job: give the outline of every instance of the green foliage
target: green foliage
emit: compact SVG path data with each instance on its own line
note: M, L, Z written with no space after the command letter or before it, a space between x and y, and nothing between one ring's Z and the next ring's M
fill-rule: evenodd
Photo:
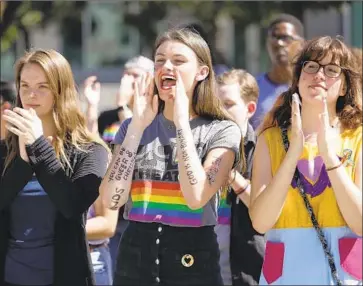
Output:
M326 2L320 1L238 1L227 0L223 1L148 1L139 1L133 0L121 2L119 6L124 8L126 12L124 19L126 24L137 27L144 38L143 44L148 45L152 44L157 34L157 23L167 15L170 8L174 8L187 11L202 23L209 34L214 35L215 27L215 20L218 16L228 14L235 22L236 29L242 31L249 23L259 23L264 27L272 16L277 13L283 12L292 14L301 19L305 9L327 9L330 7L340 7L344 1L330 1ZM54 20L63 23L68 22L70 23L80 21L82 12L88 1L12 1L7 2L1 1L1 10L3 17L1 17L0 35L1 39L1 51L5 51L10 48L19 35L19 30L25 32L35 25L40 25L44 26L50 21Z
M0 29L1 47L1 52L5 52L10 49L19 36L20 33L27 33L28 30L36 25L40 25L44 27L49 21L61 21L65 18L80 18L80 13L87 3L86 1L31 1L17 1L7 2L1 1L1 13L2 13Z
M16 39L18 35L18 28L14 25L10 25L3 36L3 37L1 40L1 52L5 52L6 51L11 47L11 43L13 43Z

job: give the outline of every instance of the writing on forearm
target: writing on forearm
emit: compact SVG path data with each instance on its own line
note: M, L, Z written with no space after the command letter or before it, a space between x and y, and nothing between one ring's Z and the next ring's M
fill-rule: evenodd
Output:
M125 159L125 161L129 161L131 162L127 165L124 165L128 167L125 169L125 173L123 178L124 180L128 180L134 169L135 160L136 156L136 154L137 153L126 150L123 150L123 147L120 152L122 154L120 155L124 155L121 152L126 152L126 154L129 158L130 159Z
M119 207L120 201L122 197L125 192L125 189L120 188L116 187L114 194L111 198L111 204L109 208L112 210L117 210Z
M187 150L187 143L184 136L182 129L178 129L176 132L177 138L179 142L180 146L180 150L182 159L184 163L184 166L186 170L186 174L188 178L189 183L192 185L194 185L198 183L198 180L197 180L191 167L190 160Z
M109 184L111 182L113 183L110 188L111 190L110 197L110 202L109 209L116 210L123 204L127 201L129 192L125 188L125 183L127 183L132 176L133 171L136 157L136 152L131 151L123 147L121 147L118 154L116 159L113 164L112 169L109 175L108 180Z
M215 181L218 172L219 172L221 160L223 160L219 157L212 162L211 166L206 175L207 177L207 179L210 185L212 185Z
M123 156L126 152L126 154L128 158L117 158L110 173L108 180L108 182L115 181L113 180L119 181L123 178L124 180L128 180L128 178L132 172L133 168L134 168L135 158L136 153L125 149L126 148L121 148L119 154L119 155Z

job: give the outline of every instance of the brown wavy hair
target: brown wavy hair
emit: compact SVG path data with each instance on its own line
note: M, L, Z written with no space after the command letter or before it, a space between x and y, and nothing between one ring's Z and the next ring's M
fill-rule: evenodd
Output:
M206 42L198 33L186 28L174 28L176 29L171 29L160 35L156 40L154 48L154 59L156 51L160 46L162 44L167 41L177 41L189 47L195 54L200 65L208 66L209 70L209 75L203 80L198 82L194 90L192 101L192 106L193 110L197 115L205 118L221 120L227 120L234 121L225 110L222 102L217 95L217 87L215 75L213 68L210 49ZM241 140L240 150L241 158L236 158L240 163L242 171L245 169L243 137ZM164 109L164 102L159 99L159 113Z
M53 109L53 118L56 128L56 135L53 141L53 145L57 156L60 160L63 167L67 164L70 168L70 163L65 152L65 145L72 145L81 150L85 151L84 147L90 143L94 142L103 145L108 151L109 149L106 144L97 136L88 131L85 118L82 112L79 108L79 98L71 68L67 60L59 53L54 50L46 50L39 49L25 53L17 62L15 66L16 100L15 106L23 108L19 92L22 69L27 64L38 64L43 70L47 78L51 91L54 96L55 101ZM19 153L18 136L9 131L5 140L8 149L8 153L5 162L4 172L10 164Z
M267 113L261 125L258 129L259 134L269 128L277 126L287 128L290 126L292 94L297 93L301 97L299 93L298 84L304 62L310 60L320 61L328 55L332 54L332 62L341 66L344 77L344 85L345 95L339 97L336 103L336 112L343 129L355 129L362 125L362 89L361 84L362 76L359 72L354 56L349 48L339 39L328 36L318 37L306 42L304 47L301 52L297 55L297 59L294 62L294 67L292 83L291 87L280 95L277 99L271 111Z

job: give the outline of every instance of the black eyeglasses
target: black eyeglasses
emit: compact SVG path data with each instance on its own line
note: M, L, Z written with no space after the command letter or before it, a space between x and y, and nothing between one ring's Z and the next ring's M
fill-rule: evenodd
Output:
M316 74L323 66L323 71L326 76L332 78L334 78L339 77L342 71L342 69L340 66L333 64L322 65L317 62L313 61L305 61L302 66L303 71L309 74Z

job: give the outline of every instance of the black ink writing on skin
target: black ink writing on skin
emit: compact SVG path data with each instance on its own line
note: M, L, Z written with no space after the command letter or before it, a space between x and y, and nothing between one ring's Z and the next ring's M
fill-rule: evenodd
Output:
M110 175L108 181L109 182L114 181L112 180L120 181L125 173L130 174L132 170L135 159L135 158L132 159L131 157L136 155L136 153L134 153L122 147L119 152L119 155L123 156L125 153L129 158L117 158L110 173ZM130 157L131 159L131 163L129 159Z
M115 178L115 176L119 167L121 160L120 158L117 158L110 173L110 175L108 181L109 182L113 181ZM117 176L116 179L117 181Z
M123 178L124 180L128 180L129 176L132 175L133 169L134 171L135 160L135 156L137 154L134 154L134 155L131 159L131 161L125 173Z
M114 179L116 172L114 169L112 169L109 176L108 181L109 183L114 180Z
M125 189L119 188L116 187L114 195L111 198L111 204L110 209L115 210L117 210L120 200L125 191Z
M117 181L120 181L124 172L127 168L127 165L122 163L118 169L117 175L116 178Z
M216 177L220 167L221 160L223 160L220 158L218 158L212 162L211 166L206 175L207 175L207 179L210 185L212 185L215 181Z
M177 133L177 137L179 140L181 153L185 168L187 171L187 177L190 184L193 185L197 184L198 182L192 170L188 170L191 168L189 154L188 156L187 149L187 143L184 137L183 133L181 129L178 129L176 133Z

